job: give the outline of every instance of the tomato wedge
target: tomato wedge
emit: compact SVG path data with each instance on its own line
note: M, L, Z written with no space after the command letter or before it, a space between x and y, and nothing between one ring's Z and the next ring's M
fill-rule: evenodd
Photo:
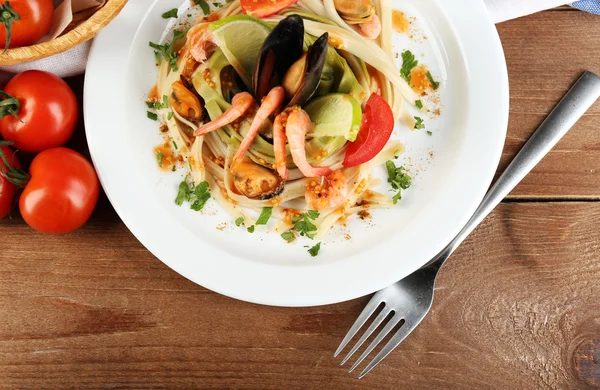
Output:
M296 3L299 0L240 0L241 6L244 12L249 15L258 18L264 18L272 15L277 13L286 8Z
M354 167L365 163L371 160L377 156L385 146L389 140L393 131L395 122L391 108L385 100L377 94L373 93L367 102L363 115L362 124L357 137L356 141L348 144L346 155L343 165L346 167Z

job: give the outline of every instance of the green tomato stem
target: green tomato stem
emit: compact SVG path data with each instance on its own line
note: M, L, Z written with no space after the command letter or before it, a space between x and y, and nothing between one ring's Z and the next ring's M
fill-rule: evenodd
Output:
M8 1L0 5L0 22L5 26L6 30L6 39L5 48L3 54L9 49L12 31L12 26L13 22L21 19L20 15L14 11L11 6L9 1Z

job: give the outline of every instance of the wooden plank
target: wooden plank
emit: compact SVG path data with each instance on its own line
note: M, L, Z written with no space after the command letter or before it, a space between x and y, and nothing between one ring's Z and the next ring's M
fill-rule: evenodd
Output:
M507 139L500 167L501 172L585 69L600 75L600 25L598 17L580 12L560 12L550 11L499 24L498 29L505 51L509 74L511 93L510 121ZM598 127L600 122L600 103L599 101L512 194L512 198L555 198L600 199L600 132Z
M600 231L600 203L511 203L502 205L465 243L442 273L437 286L435 304L429 317L377 370L360 382L345 372L331 354L368 299L361 299L337 305L300 309L274 308L248 304L220 296L179 277L146 251L112 213L98 212L87 226L73 235L54 237L34 233L18 219L0 224L3 249L0 253L0 388L63 388L72 387L167 388L172 389L198 387L209 389L237 388L286 389L338 388L411 389L447 388L580 388L600 385L600 282Z

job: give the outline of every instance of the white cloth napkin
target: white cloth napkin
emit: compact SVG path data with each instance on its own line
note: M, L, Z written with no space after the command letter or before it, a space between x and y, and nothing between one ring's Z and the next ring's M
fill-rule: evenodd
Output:
M87 42L64 53L44 59L6 67L0 67L0 71L15 73L30 69L41 69L50 71L62 77L67 77L83 73L85 69L91 42ZM516 18L561 5L569 3L569 0L484 0L495 23Z

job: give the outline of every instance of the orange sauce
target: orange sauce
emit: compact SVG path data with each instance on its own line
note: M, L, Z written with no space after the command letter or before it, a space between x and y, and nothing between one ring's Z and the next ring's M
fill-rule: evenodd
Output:
M220 19L220 17L218 13L212 13L205 17L205 20L208 22L212 22L216 21Z
M158 146L154 149L154 153L157 163L161 169L167 171L171 171L176 164L179 159L174 153L172 142L168 141L163 144Z
M155 102L159 100L159 97L157 85L156 85L154 86L153 86L148 95L148 101L153 102Z
M411 82L410 83L413 90L418 94L425 94L427 91L432 89L432 85L427 76L428 71L425 65L421 65L412 69L410 74L411 78L410 77Z
M408 33L410 29L410 24L408 19L404 13L400 11L396 10L392 10L392 25L394 30L399 33Z

